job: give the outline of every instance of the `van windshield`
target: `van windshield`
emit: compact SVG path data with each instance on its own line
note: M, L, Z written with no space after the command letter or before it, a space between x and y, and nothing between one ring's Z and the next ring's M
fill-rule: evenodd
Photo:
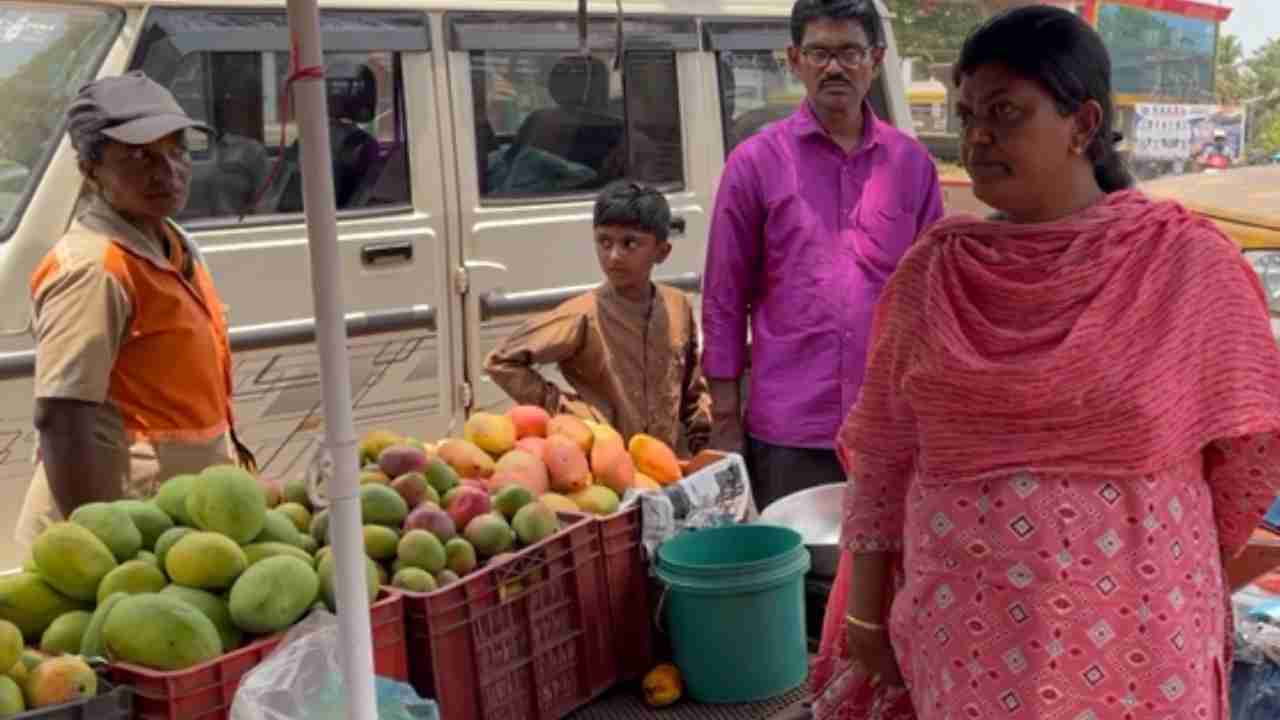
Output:
M45 3L12 3L0 1L0 105L0 240L11 233L50 153L59 141L66 108L79 87L94 77L120 24L122 13L111 9L52 5Z

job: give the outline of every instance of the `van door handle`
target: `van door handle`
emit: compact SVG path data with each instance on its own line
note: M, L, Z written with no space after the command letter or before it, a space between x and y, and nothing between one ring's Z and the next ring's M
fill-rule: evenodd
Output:
M686 222L684 216L673 215L669 226L671 234L683 236L686 231Z
M413 257L413 241L394 241L364 244L361 249L362 263L367 266L382 266L392 264L411 262Z

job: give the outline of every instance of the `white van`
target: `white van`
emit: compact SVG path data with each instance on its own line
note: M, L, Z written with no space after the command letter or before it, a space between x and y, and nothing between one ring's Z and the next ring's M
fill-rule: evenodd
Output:
M663 187L680 222L661 279L695 294L699 289L709 215L725 155L733 144L792 110L803 93L785 67L791 0L625 0L624 53L617 65L615 3L590 3L590 62L579 55L575 0L349 0L322 5L321 20L333 121L339 229L357 431L384 426L427 439L443 435L472 409L503 404L505 396L482 376L482 358L522 317L553 306L599 281L590 242L593 191L622 175ZM296 135L283 94L289 47L284 1L245 0L0 0L0 538L5 549L31 473L36 440L32 425L33 342L29 329L29 274L71 221L82 182L62 124L68 100L88 79L140 69L170 88L189 113L218 129L218 136L193 148L195 169L190 203L179 219L203 249L230 317L238 430L269 476L290 476L306 466L323 435L305 225L298 196ZM881 117L911 132L900 71L883 72L871 100ZM885 68L900 67L891 30ZM0 548L0 569L17 563Z

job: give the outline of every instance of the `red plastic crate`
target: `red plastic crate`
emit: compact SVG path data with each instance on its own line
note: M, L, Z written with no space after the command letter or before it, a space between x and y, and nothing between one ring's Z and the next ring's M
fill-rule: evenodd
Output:
M509 562L480 570L432 593L404 593L412 684L421 696L435 699L448 720L556 720L608 690L616 680L609 634L608 596L601 559L600 535L592 518L563 514L564 528L554 536L518 552Z
M108 675L113 682L132 686L134 690L133 704L135 720L226 720L241 679L279 645L285 633L265 637L209 662L179 671L157 671L125 663L114 663L108 666ZM385 592L370 608L375 672L379 675L403 681L409 680L403 599L397 592Z
M601 540L603 564L609 599L609 624L617 681L628 681L644 675L655 663L650 592L649 563L642 541L642 518L640 506L637 502L625 510L595 521Z

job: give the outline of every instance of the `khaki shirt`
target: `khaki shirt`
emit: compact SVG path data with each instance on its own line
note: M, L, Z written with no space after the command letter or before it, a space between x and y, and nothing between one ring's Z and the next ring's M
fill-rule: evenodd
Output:
M678 449L683 434L692 453L704 448L710 436L710 398L700 370L697 327L690 304L682 292L658 284L650 302L637 303L623 298L606 285L565 303L554 310L524 324L488 356L485 368L490 378L518 403L541 406L551 413L568 413L609 423L627 438L636 433L647 433ZM542 377L535 366L555 363L574 391L568 392Z
M195 245L173 224L169 236L169 254L119 215L100 198L90 198L70 230L47 255L31 277L33 324L37 345L34 398L66 398L98 404L93 441L103 449L125 497L146 497L173 475L200 470L212 464L232 462L235 455L228 437L231 425L231 362L224 308ZM42 464L38 465L18 523L18 541L29 543L45 524L58 518Z

